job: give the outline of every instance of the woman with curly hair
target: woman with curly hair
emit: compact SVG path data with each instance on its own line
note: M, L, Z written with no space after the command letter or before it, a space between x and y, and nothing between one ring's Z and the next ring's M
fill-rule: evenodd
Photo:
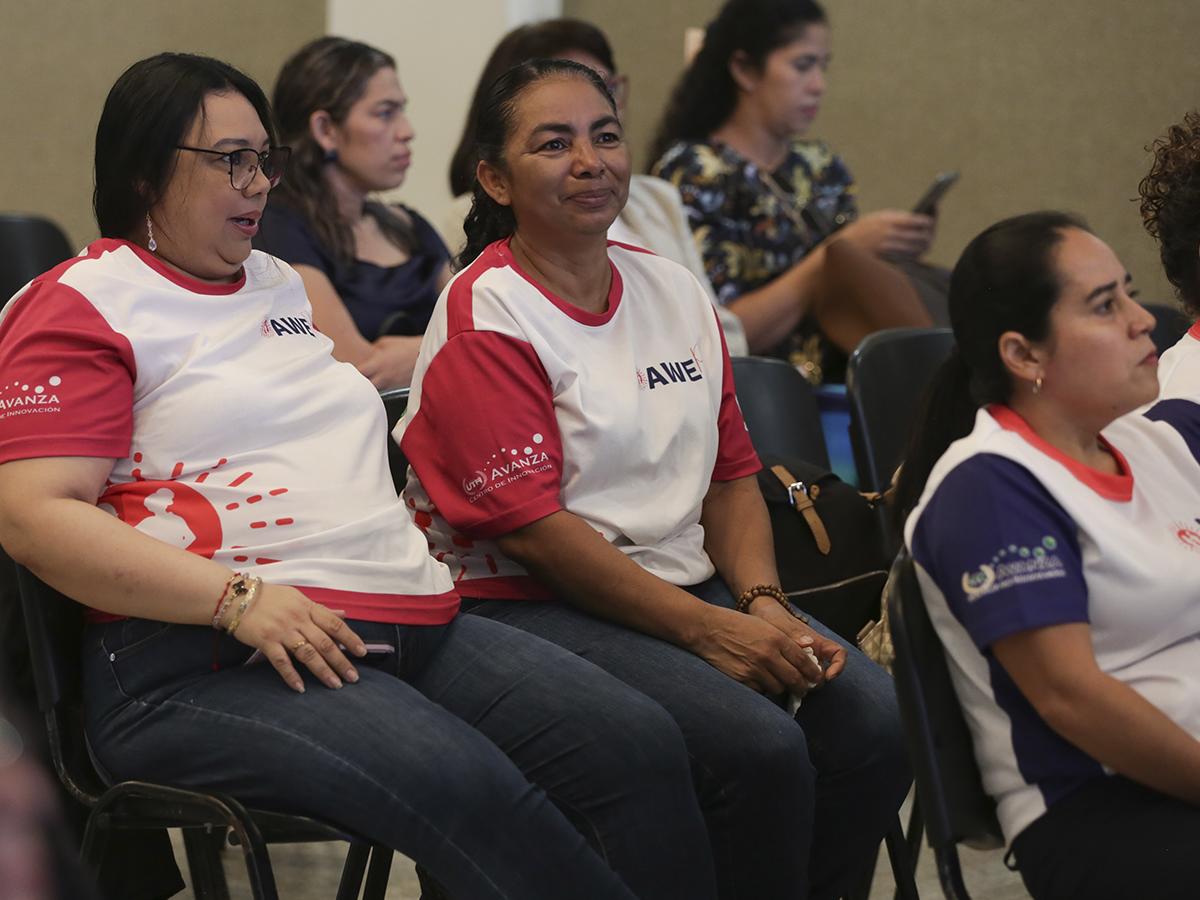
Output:
M1151 170L1139 183L1140 209L1145 228L1158 243L1164 272L1187 313L1197 321L1176 345L1162 354L1159 371L1160 396L1200 399L1200 110L1187 113L1181 123L1173 125L1152 145L1153 159Z

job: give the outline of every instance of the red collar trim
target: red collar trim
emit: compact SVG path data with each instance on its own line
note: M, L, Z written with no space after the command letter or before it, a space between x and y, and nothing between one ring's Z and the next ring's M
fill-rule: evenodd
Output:
M581 309L550 292L536 281L519 266L511 250L509 237L501 242L497 247L497 252L507 265L534 287L556 307L569 317L583 325L594 327L607 324L615 314L619 306L623 293L623 283L619 272L610 260L609 264L612 274L610 288L607 300L608 308L604 313L596 314Z
M1189 329L1187 333L1190 336L1195 339L1200 340L1200 319L1198 319Z
M1009 407L999 404L991 404L986 410L1001 427L1018 435L1033 447L1062 465L1079 481L1106 499L1121 502L1129 502L1132 497L1134 482L1132 472L1124 455L1102 435L1098 436L1101 443L1113 456L1118 466L1118 474L1105 473L1088 466L1066 455L1038 436L1025 420Z
M236 293L244 287L246 280L245 267L240 268L236 280L229 283L210 283L189 276L169 266L144 248L130 241L121 239L114 239L109 242L113 249L124 246L133 251L142 262L172 283L194 293L206 295L228 295Z

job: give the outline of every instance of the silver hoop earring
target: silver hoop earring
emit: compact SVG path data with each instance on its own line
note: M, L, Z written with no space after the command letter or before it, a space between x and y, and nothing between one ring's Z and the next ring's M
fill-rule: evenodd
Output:
M1033 395L1038 395L1041 391L1043 384L1043 378L1040 374L1036 379L1033 386L1032 391Z
M153 253L157 250L157 243L154 237L151 218L147 212L146 217L146 223L148 238L147 248Z

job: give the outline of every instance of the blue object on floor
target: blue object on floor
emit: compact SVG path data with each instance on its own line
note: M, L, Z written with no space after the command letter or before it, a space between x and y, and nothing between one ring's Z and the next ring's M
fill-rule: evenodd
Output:
M850 408L845 384L823 384L814 389L822 423L822 428L833 472L843 481L857 487L859 482L849 435L850 419Z

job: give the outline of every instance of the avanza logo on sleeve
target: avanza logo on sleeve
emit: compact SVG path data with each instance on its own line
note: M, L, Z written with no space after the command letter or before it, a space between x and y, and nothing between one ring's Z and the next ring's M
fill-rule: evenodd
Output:
M0 417L40 413L54 413L61 412L61 402L58 395L63 379L57 375L52 375L44 381L20 379L0 382Z
M530 475L553 470L554 464L541 446L546 438L540 433L534 433L526 445L515 447L503 447L494 453L469 475L461 480L462 490L467 496L469 502L473 504L486 495L510 485Z

